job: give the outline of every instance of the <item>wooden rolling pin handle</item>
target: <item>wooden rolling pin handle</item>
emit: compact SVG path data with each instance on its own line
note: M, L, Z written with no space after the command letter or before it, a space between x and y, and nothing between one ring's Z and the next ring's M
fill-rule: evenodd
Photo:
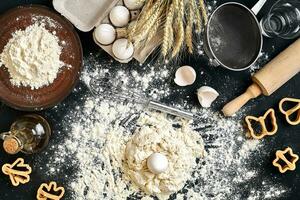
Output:
M222 111L225 116L231 116L234 114L244 105L250 100L257 97L262 94L262 92L259 86L255 83L254 83L250 86L249 86L245 93L244 93L238 97L228 103L223 107Z

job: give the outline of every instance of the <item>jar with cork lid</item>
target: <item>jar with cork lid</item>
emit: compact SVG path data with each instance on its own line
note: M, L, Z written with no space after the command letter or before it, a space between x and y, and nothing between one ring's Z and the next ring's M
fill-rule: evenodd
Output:
M48 144L51 133L51 129L49 124L44 118L39 115L35 114L31 114L29 115L25 115L16 120L11 126L10 131L0 134L0 139L4 140L3 145L4 150L9 154L15 154L21 152L27 154L31 154L39 152L45 148Z

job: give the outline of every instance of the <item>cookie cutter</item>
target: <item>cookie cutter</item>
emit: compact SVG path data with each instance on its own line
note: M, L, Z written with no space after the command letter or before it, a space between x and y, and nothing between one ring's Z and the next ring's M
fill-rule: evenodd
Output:
M280 101L279 105L279 109L282 114L284 114L287 121L290 125L296 125L300 124L300 99L292 98L284 98ZM295 106L287 110L284 110L283 108L283 104L286 102L291 102L298 103ZM291 120L290 116L297 111L297 116L295 120Z
M273 165L278 168L281 173L285 173L287 170L291 170L292 171L296 169L296 162L297 162L299 158L298 155L293 153L292 149L289 147L286 148L286 149L282 151L283 150L277 150L276 153L276 157L273 161ZM282 165L277 162L280 160L280 159L286 163L286 165ZM289 154L291 158L290 160L287 159L285 155L286 153L290 153Z
M263 116L257 117L259 118L252 116L246 116L245 120L250 134L254 139L261 139L266 136L269 135L269 136L273 135L277 132L278 128L274 109L270 108ZM251 121L255 121L259 123L262 128L261 133L259 133L255 132L255 131L251 122ZM271 122L273 127L272 130L269 131L266 125L266 123L265 121L268 116L271 118Z
M30 181L30 177L29 175L32 171L31 167L27 164L24 164L24 159L22 158L18 158L14 163L10 164L4 164L2 167L2 172L7 175L8 175L10 179L13 186L17 186L21 183L22 184L24 184ZM25 169L24 171L14 168L23 168Z
M58 187L56 182L53 181L48 184L44 183L41 184L37 192L37 196L36 196L38 200L60 200L63 196L65 192L65 191L64 187ZM53 194L53 192L57 193L58 194Z

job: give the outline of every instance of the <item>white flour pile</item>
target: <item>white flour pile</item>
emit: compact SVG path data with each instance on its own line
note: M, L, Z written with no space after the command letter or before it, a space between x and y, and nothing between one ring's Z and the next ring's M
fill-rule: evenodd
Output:
M122 81L123 87L139 89L145 92L148 97L152 97L163 102L165 97L182 96L177 100L169 103L180 108L192 106L200 119L192 125L192 129L202 136L207 154L203 159L196 159L196 164L183 188L175 194L171 195L170 199L224 200L223 199L237 200L244 199L254 200L259 199L278 199L289 190L274 182L269 176L260 177L265 167L253 168L253 163L260 163L268 152L264 149L265 141L246 140L240 120L245 114L242 112L234 118L225 118L221 115L210 110L200 109L198 103L194 104L183 95L181 90L174 88L172 78L176 69L163 65L159 62L142 66L133 63L130 66L100 59L103 55L92 54L86 57L81 86L76 88L73 95L78 97L76 101L69 100L53 109L48 117L54 119L56 126L56 130L64 129L63 132L54 132L61 136L51 144L42 157L49 160L42 163L36 163L40 168L40 173L48 173L49 179L62 180L66 189L66 199L87 200L110 199L153 199L153 196L145 196L138 188L128 182L122 170L122 153L127 141L132 137L132 131L120 125L120 121L137 112L140 107L129 104L124 105L120 102L104 101L99 97L93 97L88 90L90 78L106 75L111 77L111 81L116 82ZM61 110L69 110L63 117L63 122L60 121ZM66 171L72 172L73 175L65 175ZM54 113L58 113L56 117Z
M18 30L13 34L11 39L9 40L0 56L0 64L7 68L10 75L11 83L16 86L28 86L32 89L37 89L52 83L57 76L59 70L64 64L60 60L60 56L62 49L59 44L59 40L57 36L47 30L44 23L34 23L33 25L29 26L24 30Z

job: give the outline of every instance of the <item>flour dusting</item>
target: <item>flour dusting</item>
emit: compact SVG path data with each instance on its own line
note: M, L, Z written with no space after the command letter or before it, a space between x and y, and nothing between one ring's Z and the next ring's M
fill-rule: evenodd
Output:
M91 79L105 75L115 82L123 82L123 87L145 93L147 97L161 101L173 95L176 90L171 90L172 83L169 78L176 70L170 66L157 62L141 66L133 63L129 71L126 66L112 61L104 61L97 58L102 55L90 54L85 60L85 64L81 79L81 85L75 89L73 95L78 95L81 103L77 102L59 105L51 111L59 113L67 107L67 112L59 126L65 127L63 135L48 148L55 153L48 153L49 162L39 170L48 172L49 177L57 177L61 170L74 171L71 176L64 175L65 185L67 191L68 199L142 199L146 200L155 198L144 193L124 177L122 165L122 153L127 141L132 137L134 127L127 127L123 125L123 121L134 115L142 116L146 113L151 112L140 106L130 103L123 103L104 100L101 95L93 96L89 90L89 83ZM189 126L203 138L207 155L202 159L197 159L189 178L181 190L171 195L169 199L247 199L252 200L266 198L277 199L289 191L282 186L275 183L270 178L265 178L260 184L259 189L253 190L251 182L259 177L262 169L251 168L252 163L260 159L258 155L265 155L264 141L250 140L245 138L243 126L240 122L243 112L232 118L225 118L220 114L208 109L202 109L194 105L192 111L200 116ZM171 102L172 106L181 107L187 110L192 105L182 98L179 102ZM276 190L281 192L272 193Z

